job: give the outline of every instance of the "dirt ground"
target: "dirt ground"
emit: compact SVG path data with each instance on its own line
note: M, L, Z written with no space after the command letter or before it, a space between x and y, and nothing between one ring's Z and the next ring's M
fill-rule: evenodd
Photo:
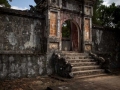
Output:
M70 82L72 83L56 86L49 87L51 88L47 90L120 90L120 76L103 76L101 77L92 78L88 79L78 80L74 82Z
M91 78L83 79L79 79L75 80L73 79L65 81L63 81L51 78L46 76L47 77L41 77L31 78L27 78L12 80L0 81L0 90L120 90L120 78L119 74L118 76L112 75L114 76L106 76Z
M25 78L13 80L10 80L0 81L0 90L45 90L47 87L61 85L66 84L68 83L60 80L54 79L50 77L46 76L47 77L43 77L29 78Z

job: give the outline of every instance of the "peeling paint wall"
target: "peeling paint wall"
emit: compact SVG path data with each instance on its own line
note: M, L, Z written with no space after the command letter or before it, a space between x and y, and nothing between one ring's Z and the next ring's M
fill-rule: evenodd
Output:
M103 31L101 30L96 30L96 40L95 42L98 46L101 42L101 40Z

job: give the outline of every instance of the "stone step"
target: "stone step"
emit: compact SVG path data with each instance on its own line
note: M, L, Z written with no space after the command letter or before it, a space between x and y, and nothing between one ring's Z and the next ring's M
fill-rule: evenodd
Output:
M102 69L97 69L93 70L88 70L78 71L74 71L72 72L74 76L77 75L83 76L84 75L91 75L100 74L104 72L104 70Z
M92 78L103 76L106 76L108 74L102 73L101 74L89 75L82 76L78 75L77 75L73 78L77 80L78 79L79 79Z
M80 52L74 51L62 51L62 53L78 53Z
M105 75L107 74L104 74L104 70L103 69L99 69L101 68L98 64L96 60L92 59L91 55L90 57L89 54L85 53L70 52L63 52L61 55L61 57L65 58L66 62L70 63L72 66L72 72L75 78L84 78L93 77Z
M100 66L98 65L95 65L91 66L76 66L72 68L72 71L78 71L85 70L89 70L100 69Z
M66 61L70 62L68 63L72 63L75 62L73 63L78 62L95 62L95 60L93 59L66 59Z
M66 59L90 59L92 57L88 56L60 56Z
M97 62L74 62L70 64L73 66L86 66L97 65Z
M72 55L77 56L79 56L77 55L82 56L88 56L88 53L62 53L61 56L67 56L69 55L74 56Z

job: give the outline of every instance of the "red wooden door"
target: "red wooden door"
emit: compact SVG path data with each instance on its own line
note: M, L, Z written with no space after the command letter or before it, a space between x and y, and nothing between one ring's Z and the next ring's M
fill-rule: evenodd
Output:
M71 23L71 37L72 47L72 51L78 51L78 30L76 25L72 22Z

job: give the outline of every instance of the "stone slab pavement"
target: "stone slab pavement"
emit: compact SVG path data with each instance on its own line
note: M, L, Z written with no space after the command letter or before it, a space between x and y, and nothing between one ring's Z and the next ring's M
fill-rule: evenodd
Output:
M120 90L120 76L103 76L105 77L100 77L92 78L88 79L78 80L74 82L71 82L67 84L56 86L52 86L47 88L47 90Z

